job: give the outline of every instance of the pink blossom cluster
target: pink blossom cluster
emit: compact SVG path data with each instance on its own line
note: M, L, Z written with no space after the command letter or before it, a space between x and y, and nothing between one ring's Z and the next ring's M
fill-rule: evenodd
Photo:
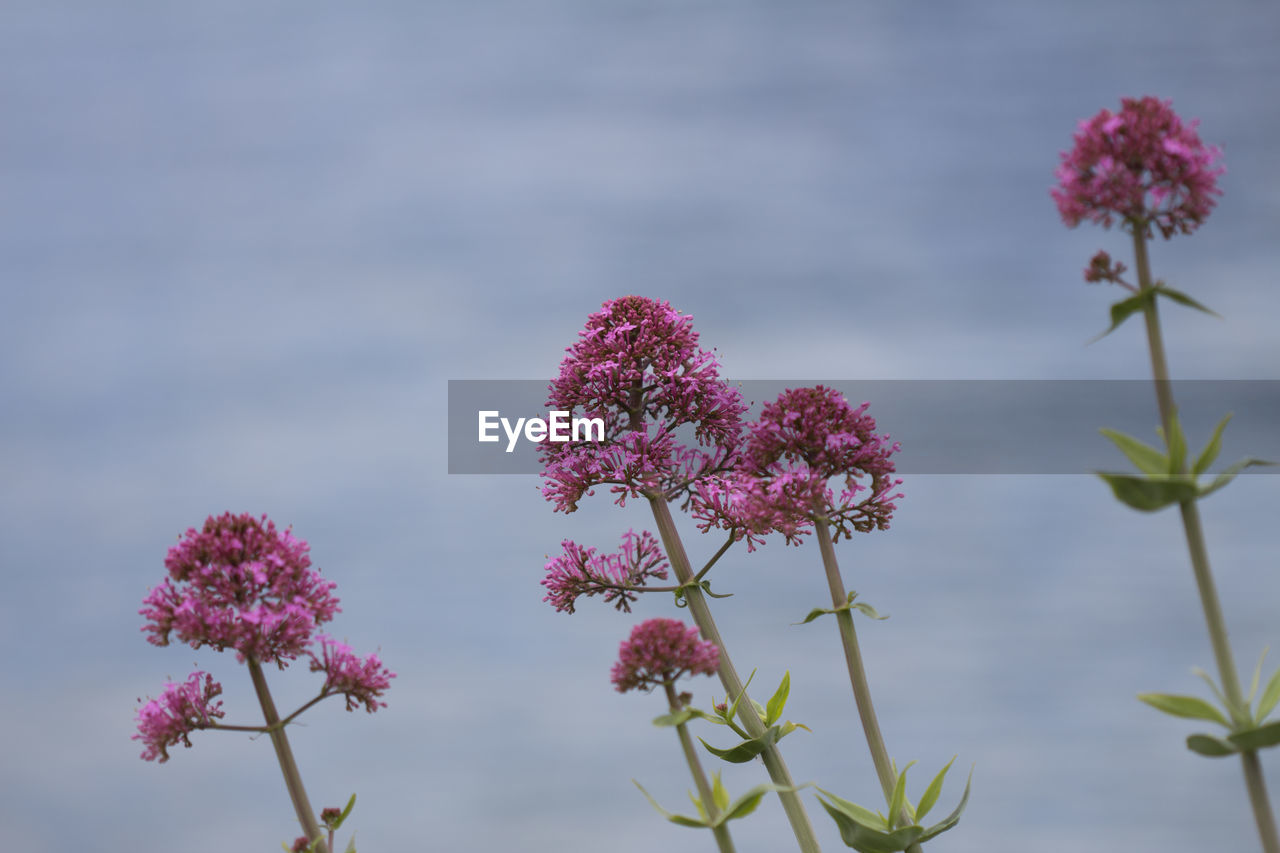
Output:
M131 739L141 740L146 748L141 757L148 761L158 759L161 764L169 759L167 748L181 743L190 748L189 734L193 731L215 725L215 720L226 716L221 709L222 701L212 701L222 693L223 687L206 673L198 671L192 673L184 684L168 683L159 698L150 700L138 710L136 717L139 731Z
M617 610L627 612L638 597L638 592L651 578L666 580L668 564L654 536L645 530L638 535L630 530L623 536L620 552L597 555L595 548L583 548L571 540L562 541L564 553L546 564L546 577L541 584L549 591L543 600L552 604L558 612L573 613L579 596L603 595L606 603L614 603Z
M654 687L672 683L685 673L714 675L719 665L719 649L714 643L702 640L697 628L688 627L677 619L653 618L634 626L629 639L620 643L619 658L612 669L611 680L619 693L635 689L650 690Z
M605 420L605 440L542 444L544 495L559 511L574 512L581 497L600 485L608 485L620 504L640 494L671 498L688 491L699 479L728 467L741 434L741 415L746 411L738 392L721 379L715 354L699 348L691 317L676 312L669 303L638 296L627 296L604 303L600 311L590 316L576 343L568 348L557 378L550 383L547 407Z
M228 513L207 519L201 532L190 528L164 560L170 576L146 596L141 614L147 618L148 641L158 646L168 645L171 634L196 649L207 644L219 650L235 649L240 662L249 657L261 662L275 662L282 669L306 649L317 626L332 619L339 610L338 599L330 593L335 586L311 569L308 543L295 538L289 530L278 531L270 519Z
M311 658L311 671L323 672L327 675L322 694L341 694L345 696L348 711L353 711L362 703L370 714L387 705L386 701L378 701L396 675L384 666L377 654L371 654L362 659L356 656L350 647L322 633L316 639L321 651L318 657L313 650L307 653Z
M1198 120L1184 124L1168 102L1147 95L1141 99L1124 98L1119 114L1105 109L1091 119L1080 122L1072 151L1062 153L1056 176L1060 184L1050 191L1066 224L1073 227L1086 218L1109 228L1116 216L1137 232L1151 237L1153 224L1167 240L1176 232L1188 234L1197 229L1216 204L1217 179L1226 169L1217 162L1221 155L1219 147L1203 144L1197 132Z
M795 543L810 530L814 518L823 518L833 526L836 536L887 528L900 493L893 492L902 482L892 476L896 468L891 456L900 446L877 434L875 419L866 414L869 403L854 409L837 390L820 385L809 388L789 389L764 407L758 420L748 426L749 433L736 472L717 483L709 483L699 491L694 510L704 530L713 525L730 529L749 539L774 531L783 533L789 543Z

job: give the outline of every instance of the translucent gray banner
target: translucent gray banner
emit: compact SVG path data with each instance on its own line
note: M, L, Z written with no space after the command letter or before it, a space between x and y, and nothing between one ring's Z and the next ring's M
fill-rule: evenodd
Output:
M1145 380L753 380L734 382L752 407L749 418L785 389L821 384L840 390L854 407L868 401L879 432L888 434L903 447L895 457L898 471L904 474L1082 474L1100 470L1128 472L1133 467L1099 430L1102 426L1125 432L1151 445L1161 446L1155 428L1159 422L1152 382ZM543 429L529 420L537 418L558 435L569 435L574 425L569 417L551 417L546 406L546 380L450 380L448 384L448 458L450 474L535 474L541 471L534 441ZM1206 444L1217 421L1233 411L1213 472L1247 456L1280 461L1280 380L1189 380L1171 382L1192 455ZM1280 467L1258 467L1244 473L1277 473ZM482 427L489 441L480 441Z

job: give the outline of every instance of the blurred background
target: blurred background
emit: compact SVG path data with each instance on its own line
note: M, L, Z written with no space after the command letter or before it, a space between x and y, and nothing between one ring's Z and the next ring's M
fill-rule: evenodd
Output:
M1221 204L1198 234L1153 245L1154 273L1224 315L1163 308L1173 375L1198 379L1277 379L1280 303L1280 10L1254 0L1066 3L708 2L563 0L409 3L78 3L11 0L0 14L0 613L0 826L15 851L271 850L299 833L269 742L240 733L200 732L164 766L140 761L133 716L140 702L199 667L224 683L227 723L259 720L248 677L231 655L146 644L137 610L179 534L221 511L265 513L303 538L344 604L331 632L397 671L386 708L369 717L328 701L304 715L290 735L315 808L360 797L350 822L361 850L708 851L710 836L664 822L635 790L634 777L671 810L688 811L688 780L673 733L650 726L661 696L613 693L608 677L619 643L642 618L680 615L667 596L647 597L629 617L591 599L570 617L541 602L543 565L564 537L606 549L649 520L642 505L618 510L603 495L566 517L541 500L537 476L448 475L445 425L448 379L549 379L590 312L628 292L672 301L737 379L1143 379L1149 370L1139 324L1087 347L1120 291L1083 284L1081 270L1100 247L1129 262L1125 234L1063 227L1047 190L1078 121L1130 94L1165 97L1226 153ZM974 789L962 823L928 849L981 852L1257 849L1238 764L1187 753L1182 738L1207 727L1162 716L1133 699L1141 691L1207 694L1189 668L1213 666L1176 513L1141 515L1120 506L1094 477L910 474L892 529L838 547L847 584L891 619L858 624L886 739L899 764L917 758L911 793L958 754L938 815L950 810L972 765ZM791 671L790 719L809 725L782 743L794 776L874 807L880 796L848 691L834 622L792 625L827 600L816 548L775 543L752 555L736 549L715 569L716 613L737 665L764 691ZM1203 505L1209 545L1244 679L1264 645L1280 640L1276 477L1247 475ZM788 849L793 841L775 797L733 830L743 853ZM268 675L281 708L295 708L320 686L298 666ZM725 772L734 795L765 778L751 763ZM845 849L816 803L810 813L826 850ZM717 548L682 522L695 562ZM706 708L719 686L703 678L687 685ZM1280 761L1264 756L1275 794Z

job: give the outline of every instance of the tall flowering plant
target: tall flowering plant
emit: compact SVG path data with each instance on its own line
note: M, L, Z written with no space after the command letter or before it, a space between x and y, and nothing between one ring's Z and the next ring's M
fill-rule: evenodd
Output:
M721 378L715 356L699 347L690 320L663 302L630 295L607 303L590 318L550 387L549 407L605 420L605 440L543 444L544 495L559 511L573 512L582 498L606 487L620 506L637 499L648 503L659 534L627 532L619 552L605 555L566 539L562 554L546 563L545 599L560 611L572 613L580 597L599 596L626 612L641 592L672 591L679 606L687 607L705 641L717 651L715 669L728 696L711 714L677 701L669 674L643 683L666 683L672 712L654 722L676 726L684 744L683 724L696 717L730 727L742 742L727 748L705 747L722 760L741 763L760 756L772 779L730 805L727 793L707 785L695 761L689 761L701 793L699 819L662 813L675 822L712 828L722 850L731 849L724 821L748 813L766 792L777 791L802 851L818 850L810 821L776 743L801 725L781 720L790 689L789 673L765 706L751 700L710 613L708 572L736 542L752 550L775 532L794 544L812 532L819 540L834 607L815 610L806 622L826 613L837 613L860 716L890 808L887 818L823 791L822 805L835 820L845 843L858 850L885 853L910 849L956 824L965 801L947 820L927 829L918 823L938 798L946 768L938 774L915 807L905 798L904 777L886 756L852 628L851 610L875 611L845 592L832 547L840 537L887 527L899 495L891 455L898 448L877 433L865 406L855 410L834 390L822 387L789 390L749 425L742 422L747 406ZM725 535L724 543L695 574L671 513L672 502L690 513L700 531ZM632 671L627 657L656 661L663 656L638 652L653 640L646 634L633 636L615 673ZM678 583L654 587L652 580L666 580L669 568Z
M710 586L705 575L736 540L732 535L696 574L669 509L672 501L688 507L700 501L698 486L732 470L737 461L746 407L737 391L721 378L715 354L699 347L691 318L674 310L669 303L638 296L627 296L607 302L589 318L549 386L548 408L604 419L605 440L542 444L540 452L544 467L544 495L558 511L573 512L582 498L606 487L621 507L629 500L645 500L651 511L667 563L675 575L677 601L687 607L703 637L718 649L717 673L736 710L753 751L744 761L758 755L767 769L802 851L820 849L803 803L776 743L783 729L765 725L728 652L708 605ZM612 589L620 609L629 609L629 595L658 574L659 564L627 558L610 562L566 539L563 556L547 564L546 599L567 612L578 595ZM656 541L643 533L631 553L656 554Z
M1266 462L1250 458L1234 464L1206 484L1199 481L1218 456L1222 434L1231 415L1224 417L1201 452L1191 459L1172 392L1158 312L1160 297L1212 314L1197 300L1152 278L1148 246L1157 230L1164 239L1193 233L1204 223L1222 193L1216 182L1224 172L1218 147L1202 143L1195 120L1185 124L1168 102L1149 96L1123 99L1119 113L1105 109L1079 124L1072 150L1063 153L1051 194L1066 225L1073 227L1086 220L1108 227L1116 223L1131 237L1137 281L1125 280L1126 266L1100 250L1083 273L1088 282L1111 282L1132 294L1111 305L1109 334L1134 314L1141 313L1145 323L1163 450L1113 430L1102 430L1138 469L1139 474L1101 473L1118 500L1137 510L1151 512L1175 505L1179 508L1193 573L1218 671L1218 682L1201 672L1220 704L1216 706L1198 697L1150 693L1138 698L1167 714L1216 723L1226 729L1225 737L1197 733L1187 738L1188 749L1209 757L1239 756L1259 836L1266 852L1280 851L1280 845L1257 750L1280 743L1280 722L1265 721L1280 700L1280 671L1270 678L1260 696L1261 659L1246 697L1234 662L1199 515L1198 501L1229 483L1244 468Z
M381 699L394 676L374 653L360 659L346 644L316 630L339 612L338 600L332 592L336 585L311 568L308 545L289 530L279 531L267 517L225 514L207 519L201 530L189 529L164 560L169 575L145 597L140 613L147 620L143 628L152 644L165 647L174 639L195 648L208 646L220 651L232 650L248 670L265 719L265 725L232 725L219 722L224 716L221 684L203 671L193 672L184 683L168 683L159 698L147 701L137 712L138 732L132 738L143 743L142 759L168 761L170 748L180 744L190 748L192 732L203 729L264 732L271 738L303 835L294 845L295 850L328 851L321 824L329 831L328 844L353 807L354 795L345 810L325 809L318 822L308 799L284 728L303 712L328 696L344 696L348 711L361 707L371 713L386 705ZM324 683L315 697L281 718L266 684L263 664L274 664L281 670L300 657L308 658L310 671L324 673Z

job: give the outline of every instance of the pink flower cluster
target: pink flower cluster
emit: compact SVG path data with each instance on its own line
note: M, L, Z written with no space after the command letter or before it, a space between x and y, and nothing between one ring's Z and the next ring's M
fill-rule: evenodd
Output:
M1197 229L1216 204L1217 178L1226 171L1218 162L1222 150L1202 143L1196 130L1199 121L1184 124L1167 102L1150 96L1141 98L1124 98L1119 114L1105 109L1091 119L1080 123L1071 152L1063 152L1056 174L1060 186L1050 190L1064 222L1072 228L1086 218L1109 228L1115 216L1134 230L1150 238L1153 224L1167 240L1176 232L1188 234Z
M595 548L583 548L570 540L563 540L564 553L546 564L546 577L541 584L549 591L543 600L552 604L557 611L574 613L577 597L603 595L606 603L612 602L619 611L630 612L630 606L638 597L638 590L653 578L666 580L668 564L654 536L646 531L637 535L630 529L623 537L620 552L597 555Z
M575 512L578 500L598 485L609 485L619 504L641 494L672 498L689 490L699 479L726 467L739 440L744 407L740 395L719 377L719 365L712 353L698 348L691 318L676 311L668 303L638 296L627 296L604 303L601 311L591 315L550 386L547 407L605 420L605 440L542 444L544 495L558 511Z
M327 675L322 694L341 694L345 696L348 711L354 711L362 702L369 714L381 707L386 707L386 702L378 701L390 684L390 679L397 676L384 666L377 654L371 654L362 659L356 656L349 646L322 634L316 638L321 650L319 657L313 652L307 652L312 661L310 671L323 672Z
M215 719L224 717L221 701L213 701L224 689L206 673L198 671L192 673L184 684L168 683L159 698L149 701L137 711L138 733L132 736L132 740L141 740L146 748L141 757L148 761L158 759L161 764L169 759L167 748L181 743L190 748L189 734L193 731L215 725Z
M171 634L196 649L207 644L219 650L235 649L239 660L250 657L261 662L275 662L282 669L306 649L317 626L329 620L339 611L338 600L330 592L336 586L311 569L308 544L293 537L290 531L279 532L265 515L259 520L249 514L208 517L201 532L191 528L169 552L165 561L170 576L146 596L141 614L147 618L148 641L158 646L168 645Z
M633 628L629 639L620 643L619 658L612 669L611 680L619 693L635 689L647 690L673 682L685 673L714 675L719 665L719 649L714 643L702 640L697 629L689 627L677 619L656 618L641 623Z
M730 476L703 486L693 508L704 530L714 526L730 529L749 540L774 531L782 533L791 544L810 531L813 519L822 518L830 523L838 537L878 529L887 529L900 494L893 491L902 481L893 477L895 466L891 456L900 446L877 434L875 420L865 413L869 403L854 410L837 390L821 386L787 390L772 403L765 405L759 419L751 425L737 470Z

